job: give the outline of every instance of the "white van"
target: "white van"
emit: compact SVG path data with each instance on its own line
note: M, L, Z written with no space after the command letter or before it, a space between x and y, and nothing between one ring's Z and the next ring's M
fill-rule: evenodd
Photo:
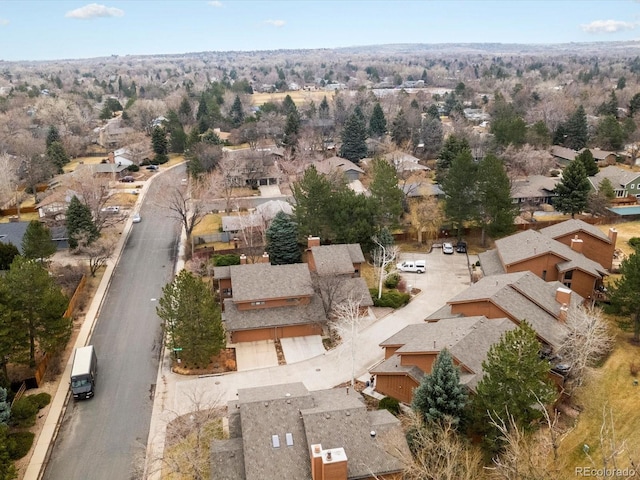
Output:
M416 273L423 274L426 270L426 260L408 260L403 262L396 265L397 270L403 272Z

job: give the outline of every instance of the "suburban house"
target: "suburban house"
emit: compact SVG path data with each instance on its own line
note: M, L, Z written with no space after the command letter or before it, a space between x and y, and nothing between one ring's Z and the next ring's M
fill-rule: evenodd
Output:
M80 196L75 191L69 190L64 191L60 190L54 190L54 191L38 203L38 210L39 218L44 219L65 220L66 216L66 211L73 196Z
M128 136L134 133L134 128L123 126L121 117L117 117L107 121L106 125L94 129L95 136L94 141L105 149L113 149L125 143Z
M616 166L612 165L602 169L595 175L588 178L593 189L597 192L602 181L607 177L612 185L617 199L631 197L640 200L640 172L636 172Z
M615 165L618 159L618 155L616 152L601 150L597 148L590 149L590 150L594 158L598 165L603 167L610 165Z
M537 206L543 204L550 204L555 196L555 188L560 179L559 177L549 177L541 175L532 175L522 179L514 180L511 191L511 197L514 203L521 207L528 206Z
M264 148L256 150L247 149L231 151L232 150L223 150L225 156L228 160L229 170L227 173L231 180L234 186L242 187L246 186L253 187L268 185L275 185L279 184L282 173L276 162L283 157L283 152L279 149Z
M384 361L370 370L371 375L376 375L375 388L377 392L397 399L405 403L411 403L414 389L418 387L424 375L431 372L437 355L446 348L452 356L454 362L460 369L460 382L471 391L475 391L476 385L483 375L482 364L491 345L498 342L503 333L516 328L516 324L505 318L490 320L483 316L451 318L410 325L406 327L380 344L384 351Z
M232 234L235 234L247 228L259 228L263 231L267 229L271 221L277 214L281 211L289 215L293 215L293 209L290 203L280 200L271 200L257 206L254 211L246 215L239 215L223 216L221 219L222 227L222 231Z
M348 184L349 183L360 180L361 175L365 173L364 170L354 163L349 160L340 157L334 156L315 163L316 171L325 175L330 175L336 173L343 174Z
M607 269L611 269L614 253L616 247L617 231L613 228L609 229L608 235L604 233L598 228L581 220L575 219L571 219L566 221L547 227L541 229L539 232L570 247L576 239L582 240L582 254L588 258L598 263Z
M224 309L222 318L230 343L235 343L265 340L275 340L286 337L321 335L323 326L326 322L326 315L321 299L314 290L308 264L270 265L267 253L264 255L264 263L246 264L246 257L240 256L244 264L214 268L214 276L218 282Z
M24 235L30 222L11 221L13 222L0 224L0 242L13 245L17 248L19 253L22 254L22 243Z
M399 420L386 410L368 411L361 395L348 388L308 391L302 382L288 384L238 389L238 398L228 403L228 439L211 441L211 479L231 480L266 480L301 479L324 480L369 479L401 480L404 467L403 459L411 457Z
M363 253L359 244L346 244L320 245L320 237L308 237L307 263L317 290L322 298L325 309L329 315L332 306L350 299L359 302L361 307L369 307L374 305L365 280L360 277L361 266L365 261Z
M495 241L496 248L479 254L480 265L485 276L529 271L546 281L559 281L567 287L571 289L584 298L591 298L595 296L594 291L602 289L603 279L608 273L605 267L584 255L585 238L578 236L571 239L569 246L542 233L534 230L527 230Z
M383 155L383 158L395 167L396 171L399 173L421 171L430 171L431 169L419 163L419 159L402 151L397 150Z

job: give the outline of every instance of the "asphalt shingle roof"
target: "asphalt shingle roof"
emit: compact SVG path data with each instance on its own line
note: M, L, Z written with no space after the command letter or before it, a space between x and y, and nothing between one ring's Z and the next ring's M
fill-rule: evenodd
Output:
M7 244L13 244L17 248L20 253L22 253L22 241L27 228L30 222L10 222L6 223L0 224L0 242Z
M272 265L267 263L259 263L255 264L237 265L229 267L233 291L233 302L255 301L282 298L309 296L314 294L309 270L307 264Z
M632 182L636 182L640 176L640 172L634 172L612 165L602 168L595 176L587 177L596 191L597 191L601 182L606 178L610 180L614 189L622 189Z
M554 239L566 235L580 232L584 232L592 236L608 243L612 243L606 234L596 227L581 220L575 219L570 219L563 222L540 229L540 233Z

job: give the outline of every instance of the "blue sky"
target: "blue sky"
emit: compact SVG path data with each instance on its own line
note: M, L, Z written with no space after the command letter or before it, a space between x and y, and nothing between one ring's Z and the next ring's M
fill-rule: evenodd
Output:
M171 1L146 0L81 2L77 1L58 1L0 0L0 60L47 60L120 55L181 53L207 51L325 48L394 43L555 43L634 40L640 39L640 0L518 0L484 1L480 0L402 1L331 0L319 1L304 0L276 1L191 0Z

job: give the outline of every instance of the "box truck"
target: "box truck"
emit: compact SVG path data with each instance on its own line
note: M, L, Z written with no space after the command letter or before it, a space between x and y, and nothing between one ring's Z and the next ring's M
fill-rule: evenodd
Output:
M93 397L95 390L95 384L97 372L97 359L94 347L91 344L90 346L82 347L76 349L72 366L71 375L71 389L74 399L84 399Z

